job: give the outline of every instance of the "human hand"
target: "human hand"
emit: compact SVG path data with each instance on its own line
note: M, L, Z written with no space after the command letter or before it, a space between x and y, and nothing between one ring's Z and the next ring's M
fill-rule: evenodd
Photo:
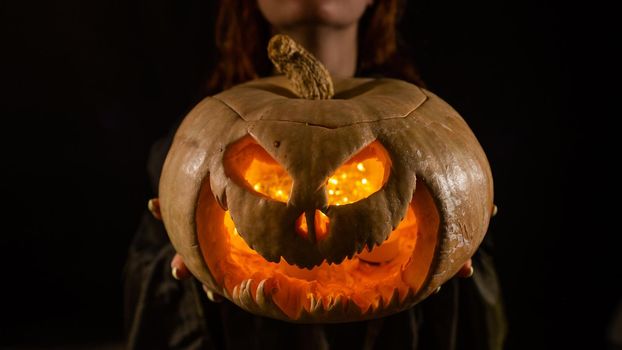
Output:
M181 255L175 253L175 255L171 262L171 272L173 277L178 280L184 280L193 276L185 264ZM214 292L205 285L203 283L203 289L207 296L210 301L215 302L220 302L224 299L222 296Z
M468 278L472 277L474 273L474 269L472 265L472 260L470 257L462 266L455 276L457 277L464 278Z

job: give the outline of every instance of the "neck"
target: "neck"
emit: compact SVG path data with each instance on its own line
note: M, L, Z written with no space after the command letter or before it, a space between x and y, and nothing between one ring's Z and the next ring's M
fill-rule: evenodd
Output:
M357 36L358 26L355 24L345 27L335 27L311 25L301 27L281 29L280 32L289 36L311 53L325 66L334 78L345 78L354 76L356 69L357 53Z

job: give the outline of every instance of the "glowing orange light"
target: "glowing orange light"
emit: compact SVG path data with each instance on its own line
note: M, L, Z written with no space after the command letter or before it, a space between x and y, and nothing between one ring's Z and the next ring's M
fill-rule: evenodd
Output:
M243 176L249 184L252 184L255 191L265 195L275 200L283 202L287 202L289 198L292 185L292 180L285 170L276 162L272 163L264 162L257 159L253 159L246 170Z
M318 210L315 210L314 218L315 234L315 240L319 241L325 238L328 233L328 228L330 220L325 214ZM304 238L308 238L308 226L305 213L302 213L300 217L296 221L296 232Z
M231 294L234 287L250 276L257 280L268 279L277 279L280 286L273 297L281 309L289 315L296 315L300 308L309 308L308 300L301 302L299 298L291 304L291 293L295 291L301 295L312 295L316 298L326 299L340 295L351 299L362 309L368 309L372 305L377 306L380 300L388 301L396 285L401 295L405 295L409 287L402 281L402 273L412 257L417 241L417 220L411 207L406 218L383 244L374 248L371 252L365 251L350 258L346 258L341 264L329 264L325 262L311 269L300 268L289 264L283 259L278 263L268 262L248 246L242 237L238 234L233 221L228 211L220 212L223 222L224 230L220 231L212 220L205 228L212 229L215 235L209 241L211 254L207 254L209 266L214 268L215 278L222 280L227 291ZM206 249L205 240L201 246ZM215 204L214 210L221 209Z
M282 202L287 202L289 198L293 181L285 169L277 162L259 145L251 138L246 138L237 143L232 147L228 149L225 158L225 170L227 175L235 179L240 183L245 183L247 187L274 200Z
M385 242L378 246L375 246L371 251L365 250L358 255L361 260L374 263L382 263L393 260L399 253L402 248L401 245L408 244L398 238L407 235L405 232L416 230L416 218L412 207L409 207L405 218L393 232Z
M367 197L381 189L387 179L390 166L390 161L386 150L377 142L373 142L342 166L328 179L326 184L328 204L337 206L356 202Z
M320 299L326 309L330 302L339 298L355 304L360 310L370 310L388 302L397 289L402 300L410 293L416 293L427 278L427 272L434 256L439 221L433 200L423 184L418 184L406 217L381 245L354 255L338 263L323 262L318 266L308 269L289 264L283 257L279 262L269 262L249 246L243 237L248 233L238 232L229 212L222 209L213 199L199 201L197 225L201 250L215 279L230 296L244 281L251 281L250 286L254 294L258 287L258 281L262 281L264 293L270 293L275 305L290 318L297 318L302 310L310 311ZM225 174L240 186L273 199L285 202L289 199L293 182L286 170L249 136L227 148L224 158ZM348 204L368 197L382 188L388 180L391 164L388 151L376 140L364 148L325 180L326 193L329 205L339 205ZM317 209L313 216L313 225L308 225L305 214L300 216L292 229L301 234L309 234L309 226L313 226L316 240L326 239L330 228L330 219ZM202 198L214 198L208 186L204 186L205 192ZM420 217L425 219L418 223Z
M391 164L390 159L387 152L379 142L374 141L336 170L334 174L326 180L327 205L343 205L353 203L365 198L380 190L387 180ZM225 159L227 175L246 185L250 189L274 200L286 203L290 198L293 181L285 169L277 162L259 145L251 137L242 140L228 149Z

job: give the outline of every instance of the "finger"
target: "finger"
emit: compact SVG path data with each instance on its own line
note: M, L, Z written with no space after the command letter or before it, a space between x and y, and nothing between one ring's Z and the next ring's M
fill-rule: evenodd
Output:
M220 295L214 292L205 285L202 285L203 289L205 292L207 296L210 301L218 303L223 301L223 297Z
M463 278L468 278L472 276L474 272L474 269L472 265L472 261L470 258L460 269L455 276Z
M185 264L182 257L178 254L175 254L175 255L171 262L171 272L173 277L178 280L183 280L188 278L192 276Z
M162 220L162 218L160 210L159 198L153 198L148 201L148 208L151 213L156 219L161 220Z

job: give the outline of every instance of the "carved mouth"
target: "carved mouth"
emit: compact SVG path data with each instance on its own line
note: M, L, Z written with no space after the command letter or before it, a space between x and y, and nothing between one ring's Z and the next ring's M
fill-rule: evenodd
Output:
M210 193L202 194L197 213L197 226L198 238L204 259L217 284L216 288L226 297L238 305L254 313L292 321L307 322L331 322L378 317L399 311L413 304L419 296L417 292L426 280L433 261L438 234L438 214L427 188L419 183L406 217L381 245L375 247L370 251L369 247L338 264L323 263L311 269L300 268L281 259L278 263L270 262L248 246L242 237L238 235L230 215L217 205Z

